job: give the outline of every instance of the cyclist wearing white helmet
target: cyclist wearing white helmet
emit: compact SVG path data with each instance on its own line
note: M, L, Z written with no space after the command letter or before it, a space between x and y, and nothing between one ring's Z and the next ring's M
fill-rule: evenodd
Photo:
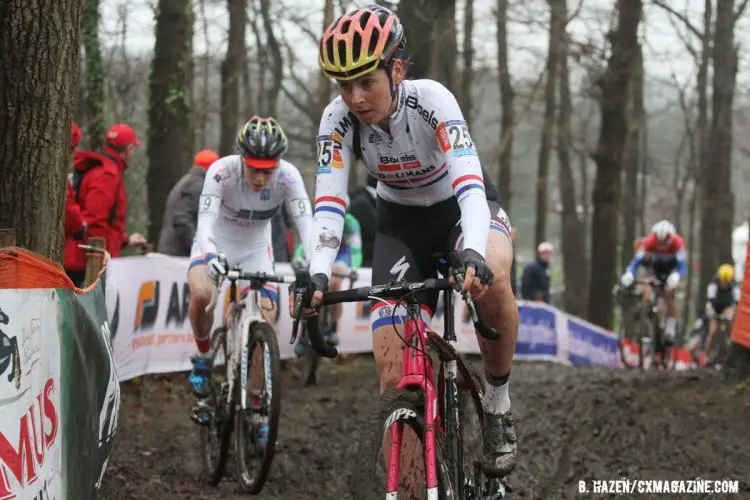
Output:
M674 343L676 336L676 316L677 308L675 291L681 279L685 276L687 268L685 246L683 238L678 234L673 224L667 220L662 220L653 225L650 233L642 241L640 247L621 278L621 284L625 287L630 287L635 279L635 274L640 266L647 267L648 277L658 279L666 284L665 289L668 307L666 328L665 333L671 343ZM644 301L650 301L651 288L645 285L642 289Z
M312 242L314 246L310 269L316 290L312 303L317 303L326 289L343 232L348 173L358 158L371 175L378 179L377 228L373 254L372 283L382 284L395 280L418 281L438 276L433 254L452 247L460 250L468 267L464 285L480 303L488 323L502 333L500 340L490 341L479 338L486 378L482 466L487 476L506 476L517 463L516 436L507 387L518 330L518 310L509 277L513 255L510 220L500 205L499 195L482 169L467 123L453 94L436 80L406 80L405 43L403 28L397 16L385 7L373 5L343 14L326 29L320 42L318 63L325 75L338 81L339 95L324 110L318 134L318 161ZM374 304L372 310L373 348L383 391L394 388L402 376L402 346L392 327L399 314L392 304ZM421 308L427 325L436 307L438 292L427 294Z

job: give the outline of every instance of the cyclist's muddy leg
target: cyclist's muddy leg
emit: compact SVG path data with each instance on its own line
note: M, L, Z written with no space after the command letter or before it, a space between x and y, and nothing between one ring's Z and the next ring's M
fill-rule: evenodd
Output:
M667 305L667 310L666 333L673 341L676 336L676 317L677 313L676 296L676 290L667 290L665 293Z
M197 346L200 353L204 354L208 352L210 348L210 332L213 321L213 314L206 313L205 309L210 302L213 289L213 284L207 273L206 265L195 265L189 269L188 276L188 284L190 295L190 300L188 310L189 317Z
M714 338L718 327L718 321L716 313L710 317L708 328L708 332L704 346L704 351L706 354L706 356L710 356Z
M516 300L512 292L510 274L513 256L513 248L509 235L500 230L490 230L485 258L495 277L490 291L479 302L487 322L501 334L499 340L487 340L477 334L488 384L488 397L492 391L498 393L485 401L494 407L485 409L494 413L505 413L511 408L508 396L508 381L518 334L518 310Z

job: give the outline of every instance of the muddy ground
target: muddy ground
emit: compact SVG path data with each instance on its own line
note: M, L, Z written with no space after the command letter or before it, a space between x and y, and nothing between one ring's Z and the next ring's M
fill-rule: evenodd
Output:
M510 390L520 444L520 463L511 477L512 498L545 499L578 498L577 487L580 479L651 479L728 478L740 481L740 495L713 495L709 498L750 498L750 385L727 385L712 371L661 374L561 367L552 363L515 363ZM354 440L375 403L378 386L371 357L362 356L345 365L327 364L319 386L303 389L285 373L280 436L270 478L258 499L321 500L347 498L344 477L353 452ZM148 500L175 499L245 499L233 477L234 469L230 458L227 476L216 489L201 483L197 429L187 416L192 400L184 374L144 377L138 385L124 384L117 439L99 498ZM702 498L702 495L670 495L670 498Z

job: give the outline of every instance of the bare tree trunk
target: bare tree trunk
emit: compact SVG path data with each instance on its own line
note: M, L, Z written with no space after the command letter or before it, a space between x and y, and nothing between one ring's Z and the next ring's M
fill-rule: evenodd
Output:
M717 3L714 37L712 111L709 144L706 161L702 166L703 194L701 233L701 292L705 289L718 265L723 262L731 262L731 237L734 207L731 185L732 115L732 103L734 94L737 66L737 50L734 44L734 0L722 0Z
M210 50L208 20L206 14L206 0L199 0L199 5L201 16L201 27L203 35L205 50L202 60L202 85L199 102L201 104L197 108L197 126L198 132L197 143L198 149L205 148L207 143L207 136L209 120L208 121L209 111L209 77L211 72L210 67Z
M235 150L235 139L239 120L239 88L246 44L245 43L246 11L245 0L227 0L229 15L229 32L227 52L226 57L221 66L221 133L219 151L221 156L233 154Z
M634 252L632 243L636 237L636 227L638 216L638 177L641 161L641 131L644 125L644 97L643 93L644 75L642 50L639 43L630 90L630 122L625 159L625 182L626 188L623 198L622 223L623 233L623 240L621 246L621 268L626 265L632 259Z
M430 67L430 78L440 82L455 94L458 89L458 84L456 76L457 46L455 15L456 17L456 0L430 0L434 17L432 25L433 37L435 41L435 48L432 52L432 59Z
M98 148L102 146L106 130L104 114L105 92L104 73L99 36L99 29L100 19L99 8L100 0L84 0L82 39L85 51L85 71L83 76L85 92L85 120L86 138L91 148Z
M694 195L699 201L698 205L702 214L705 209L707 192L706 187L707 178L709 173L710 157L708 91L708 72L712 57L711 51L713 12L713 0L704 0L704 6L703 27L701 39L701 56L697 78L698 108L697 130L698 138L698 169L696 175L697 186ZM710 273L704 276L703 265L701 265L695 308L700 311L705 305L705 290L711 278ZM701 261L703 257L703 242L701 238ZM697 248L697 239L692 242Z
M322 116L326 106L329 104L331 96L331 86L330 81L321 71L318 79L317 94L316 98L317 112L318 116ZM333 21L333 0L325 0L323 10L323 29L327 28ZM306 185L313 191L315 182L315 169L303 169L302 174ZM312 153L316 158L317 154L317 146L313 141L309 141L312 149ZM317 134L317 124L314 124L316 132Z
M430 66L432 62L432 53L434 49L434 44L432 26L434 17L432 6L432 0L412 0L399 2L398 13L404 27L405 36L408 41L408 62L408 77L414 79L427 78L430 73Z
M194 136L191 117L192 49L194 20L191 0L160 0L156 18L154 56L151 70L148 145L149 170L148 175L148 189L150 213L148 239L153 242L158 241L161 229L162 217L170 190L190 167L194 145Z
M473 113L472 86L474 75L473 66L474 52L473 43L474 11L474 0L466 0L464 12L463 64L463 70L461 82L460 104L464 117L471 124Z
M506 211L511 212L512 186L512 165L514 134L514 122L515 118L514 107L514 92L510 78L507 36L507 14L509 0L498 0L497 7L497 39L500 95L502 112L501 121L501 128L498 188Z
M545 109L538 163L538 168L536 190L536 206L535 245L539 245L542 241L546 240L548 184L549 165L554 129L556 102L556 90L558 63L560 58L559 49L566 20L564 15L566 8L565 0L549 0L551 16L549 34L545 89Z
M249 21L256 41L256 47L258 72L256 78L258 85L256 96L257 101L255 105L256 110L254 114L264 115L268 115L267 109L266 70L269 64L267 51L267 47L262 40L257 20L256 9L254 5L254 0L251 0L253 7L250 11Z
M267 114L275 117L277 113L278 97L280 92L283 79L283 59L280 47L273 30L273 23L270 13L270 0L260 0L261 8L261 13L266 33L267 46L271 54L273 62L272 67L272 82L266 97L268 105L268 109Z
M12 0L3 2L0 12L0 89L0 179L5 179L0 184L0 228L16 230L16 244L57 261L62 261L64 234L63 224L66 193L66 174L70 159L70 123L77 80L83 4L82 0Z
M598 145L594 157L597 167L593 199L594 210L592 233L591 285L589 296L589 320L602 327L610 329L612 316L612 296L611 291L615 281L619 210L623 153L627 135L627 124L626 109L629 84L637 57L638 45L637 32L642 13L643 0L617 0L618 26L610 36L612 48L606 71L598 82L601 94L599 100L602 115Z
M559 186L562 210L561 240L565 288L564 303L566 311L579 317L586 314L588 275L587 269L585 227L576 210L575 182L570 158L571 140L571 123L572 107L569 76L568 55L569 38L564 31L559 42L560 72L560 107L557 125L557 149L559 164ZM561 12L563 20L567 18L567 9L564 0Z

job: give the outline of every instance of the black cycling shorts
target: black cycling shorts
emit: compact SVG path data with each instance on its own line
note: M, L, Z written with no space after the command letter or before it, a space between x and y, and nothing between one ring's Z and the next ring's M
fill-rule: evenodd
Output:
M375 285L402 280L413 282L438 277L435 254L449 255L461 233L460 222L460 210L454 197L428 207L406 206L386 201L378 196L377 205L377 227L374 244L372 274L372 284ZM506 213L496 201L487 200L491 216L490 230L498 230L510 237L511 223ZM429 307L431 315L435 312L439 291L424 292L419 302Z

